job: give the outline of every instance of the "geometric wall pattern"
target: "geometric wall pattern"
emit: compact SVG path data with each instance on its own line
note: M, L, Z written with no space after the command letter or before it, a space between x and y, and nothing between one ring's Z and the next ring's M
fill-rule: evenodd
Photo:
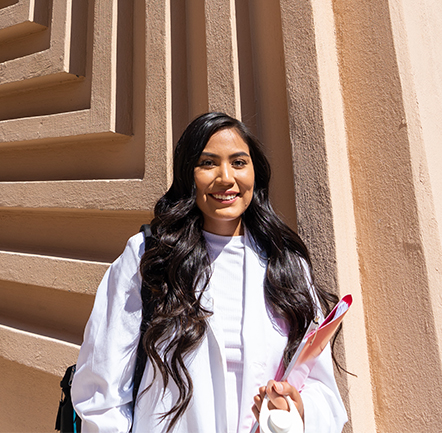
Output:
M153 205L169 184L172 144L185 126L196 115L210 109L223 110L243 118L270 143L279 142L279 149L270 155L281 167L275 179L288 184L283 190L275 189L281 206L291 224L296 224L293 183L284 181L293 177L284 80L282 35L280 30L267 42L264 34L251 34L265 19L265 2L251 3L255 22L248 20L248 2L239 2L235 11L233 2L215 1L172 2L107 0L2 0L0 4L0 262L0 358L11 379L4 387L0 431L47 430L52 418L58 396L58 379L65 367L75 361L84 326L91 309L96 288L109 263L120 254L128 237L151 218ZM39 401L40 409L17 420L12 393L26 400L26 386L17 379L26 374L37 389L50 389ZM272 6L267 10L276 20L279 8ZM257 59L254 71L249 63L253 54ZM258 88L252 85L254 74L260 80ZM270 79L274 83L272 93L267 90ZM239 58L244 63L239 74Z
M91 310L94 292L109 263L120 254L128 237L151 218L153 205L170 183L170 164L173 144L187 123L196 115L209 110L221 110L243 119L265 144L274 169L273 202L291 226L303 228L303 212L296 214L295 203L312 196L299 187L295 192L295 183L305 175L301 172L314 164L318 176L324 176L323 152L296 169L292 160L303 156L293 145L294 141L304 142L306 136L317 136L320 147L322 132L305 116L317 113L319 100L314 42L310 6L300 2L294 10L291 2L198 0L193 1L111 0L1 0L0 5L0 350L1 370L9 372L1 394L0 431L50 430L58 397L58 380L67 365L75 361L85 322ZM27 401L30 383L38 405L17 417L18 401ZM311 103L310 109L301 112L295 100ZM320 233L314 238L322 244Z

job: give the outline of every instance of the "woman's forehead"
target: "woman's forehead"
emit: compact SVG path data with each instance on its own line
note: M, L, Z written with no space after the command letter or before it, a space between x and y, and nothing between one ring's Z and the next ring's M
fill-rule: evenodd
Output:
M248 145L241 136L236 129L232 128L227 128L216 132L211 136L202 152L207 152L212 153L221 152L225 153L226 152L239 153L241 152L249 154L249 147Z

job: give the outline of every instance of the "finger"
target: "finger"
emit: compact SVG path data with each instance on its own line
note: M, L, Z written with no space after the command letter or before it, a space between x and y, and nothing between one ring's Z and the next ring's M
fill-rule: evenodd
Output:
M259 421L259 415L260 413L256 405L255 404L252 408L252 411L257 421Z
M303 402L300 394L296 389L296 388L291 385L287 382L281 382L283 386L283 395L289 396L295 403L295 405L300 413L303 418Z
M263 400L264 396L265 398L266 392L266 386L263 386L259 388L259 394Z
M283 396L290 396L295 402L301 399L299 392L291 385L287 382L279 382L272 380L270 380L267 385L266 390L266 395L273 394L277 394Z
M258 411L260 411L262 406L262 402L263 398L259 395L255 395L254 397L254 401L256 408L257 406Z
M270 380L267 385L266 389L266 393L269 399L271 404L269 404L269 409L275 409L273 408L284 410L288 410L289 406L284 396L284 389L281 383L273 380Z
M302 399L298 391L291 385L287 382L277 382L272 380L268 382L266 389L267 394L270 400L276 408L286 410L290 409L286 400L283 396L287 396L292 399L300 414L303 420L304 411Z

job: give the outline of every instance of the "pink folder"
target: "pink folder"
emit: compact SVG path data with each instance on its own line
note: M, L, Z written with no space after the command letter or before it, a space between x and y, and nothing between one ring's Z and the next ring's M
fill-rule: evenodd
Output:
M341 299L325 319L320 326L309 327L303 339L289 365L283 375L284 367L281 365L274 380L283 381L290 377L290 383L299 391L301 390L304 382L314 365L317 358L327 345L339 326L352 303L352 297L349 293Z

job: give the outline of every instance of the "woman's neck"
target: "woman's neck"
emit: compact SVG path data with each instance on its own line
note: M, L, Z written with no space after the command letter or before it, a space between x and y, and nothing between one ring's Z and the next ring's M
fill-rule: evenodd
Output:
M237 221L209 221L211 222L205 221L203 227L206 232L221 236L240 236L244 235L244 228L242 220Z

